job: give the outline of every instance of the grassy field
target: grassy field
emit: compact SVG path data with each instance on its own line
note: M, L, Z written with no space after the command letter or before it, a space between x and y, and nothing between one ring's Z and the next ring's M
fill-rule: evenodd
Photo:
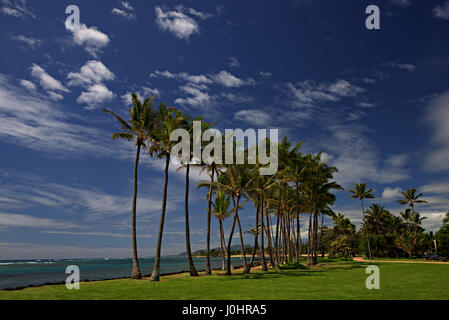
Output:
M323 266L300 270L284 270L277 272L264 273L257 271L247 275L237 274L231 277L221 275L217 273L209 276L203 275L197 278L192 278L185 274L162 277L159 283L151 282L147 279L139 280L126 279L81 283L81 290L69 290L63 285L58 285L24 289L19 291L0 292L0 299L172 299L260 299L265 300L288 299L379 299L449 299L449 265L376 263L380 269L380 290L368 290L365 286L365 281L368 275L364 273L367 263L345 262L338 262Z

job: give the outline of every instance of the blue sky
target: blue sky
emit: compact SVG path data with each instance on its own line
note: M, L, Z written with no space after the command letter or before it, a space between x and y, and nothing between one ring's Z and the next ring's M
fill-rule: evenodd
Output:
M109 140L110 133L118 129L115 121L99 110L104 106L126 117L129 93L135 91L144 96L157 95L157 100L176 106L194 116L203 115L220 129L277 128L292 141L305 141L303 152L324 152L325 160L339 169L336 179L347 189L338 193L334 210L347 214L356 225L360 222L359 202L348 199L348 189L355 183L366 182L375 192L376 200L397 214L400 210L396 202L400 190L413 186L423 192L429 204L418 208L427 218L424 225L429 230L439 229L443 215L449 208L449 1L386 0L382 1L355 1L344 6L338 1L299 0L289 1L69 1L0 0L0 259L90 257L126 257L130 255L130 218L134 145ZM144 155L140 172L138 208L138 239L141 256L152 256L154 252L160 215L163 163ZM184 174L171 169L169 181L169 202L162 254L174 254L184 251ZM192 178L191 213L192 249L205 248L206 205L204 192L194 190L202 177L195 172ZM71 4L80 7L81 29L74 31L65 28L65 8ZM371 3L380 7L380 30L367 30L365 9ZM246 206L241 218L245 231L254 225L254 208ZM214 220L213 245L219 246L217 227Z

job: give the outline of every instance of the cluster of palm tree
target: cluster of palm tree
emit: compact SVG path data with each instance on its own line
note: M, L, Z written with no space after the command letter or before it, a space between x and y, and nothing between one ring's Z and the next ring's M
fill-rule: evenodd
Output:
M186 174L185 197L185 220L186 246L191 275L195 277L198 273L193 262L190 244L189 217L189 176L191 166L199 167L210 176L210 180L199 182L198 187L208 187L207 202L206 273L211 274L210 255L210 239L212 216L218 218L222 258L226 263L226 273L231 275L231 246L236 227L240 237L245 272L250 272L258 247L262 268L267 271L267 264L277 269L281 263L298 262L302 254L301 220L304 216L308 216L307 262L313 264L317 263L317 254L321 239L319 229L323 228L324 216L328 214L336 198L330 191L343 188L331 180L337 169L326 164L321 158L321 154L302 154L299 149L303 143L292 145L286 136L278 146L278 158L279 170L271 176L261 175L260 170L264 167L261 163L223 164L213 161L200 163L190 155L189 160L183 162L179 169L185 169ZM168 107L164 102L154 108L154 96L141 101L135 92L131 96L132 106L129 110L129 119L125 120L114 112L104 109L103 111L115 117L120 125L122 131L112 134L111 139L124 139L134 142L136 149L134 169L134 184L131 221L133 261L132 278L141 278L138 257L136 237L136 216L138 185L138 167L141 151L146 151L150 156L165 159L164 181L161 213L155 260L151 280L159 281L161 250L167 202L167 192L171 152L174 144L170 138L175 129L187 129L192 139L193 121L201 118L194 119L174 107ZM251 201L256 210L254 233L254 245L252 255L248 262L245 252L243 232L239 214L245 203ZM232 220L232 226L226 238L222 222L229 216ZM202 131L211 128L213 124L202 121ZM266 139L263 144L277 143ZM234 154L238 148L234 143ZM321 228L318 226L321 215ZM250 153L247 148L244 154Z
M428 202L421 199L422 193L417 194L417 190L412 188L408 189L400 194L404 197L396 202L401 205L406 205L410 206L403 211L397 216L394 215L380 204L374 203L365 211L364 206L363 199L374 199L372 189L367 189L365 184L356 184L355 188L350 190L353 194L350 198L357 198L361 200L362 210L362 223L360 231L364 233L366 246L369 258L373 256L371 247L374 245L375 255L389 256L398 255L397 247L411 256L419 252L418 251L427 249L429 241L429 235L424 234L424 230L421 226L425 217L421 217L420 213L414 210L417 204L424 204ZM369 241L376 242L373 244Z
M263 164L249 160L250 148L259 148L261 144L245 148L246 161L241 164L224 164L213 157L206 163L198 161L191 153L181 160L178 170L185 169L185 230L187 255L191 276L199 275L193 261L190 242L189 213L189 179L191 167L198 167L209 176L209 180L198 183L198 188L207 187L206 274L211 274L210 249L212 216L218 221L222 264L222 269L231 275L231 248L234 235L238 231L245 274L249 273L258 254L263 271L269 267L278 269L281 264L298 263L303 255L307 256L307 264L317 264L318 251L330 251L325 242L332 238L334 242L334 249L342 248L349 253L353 251L354 242L355 228L346 217L330 210L337 197L331 192L344 189L332 179L338 169L321 160L321 154L303 154L300 150L302 142L293 145L285 136L280 143L265 139L265 147L276 142L278 153L278 171L272 175L262 175ZM136 216L138 185L138 166L142 150L150 156L165 160L164 180L161 213L155 259L151 280L159 281L161 250L167 203L168 174L174 143L171 138L175 129L185 129L193 143L193 121L200 120L203 133L215 124L202 121L203 117L193 118L174 107L161 103L155 109L153 96L142 101L134 92L131 96L132 107L128 109L130 119L126 120L106 108L102 110L115 117L121 126L121 131L112 134L111 139L124 139L134 142L136 149L131 227L132 231L132 255L133 259L132 278L138 279L142 276L139 266L136 237ZM416 189L407 189L398 204L410 206L397 218L378 204L374 204L365 212L364 199L374 199L373 189L367 189L366 184L356 184L350 197L360 199L362 211L362 224L360 232L364 232L368 256L372 257L370 239L372 235L395 233L394 245L412 255L424 240L423 230L420 226L423 219L415 210L415 206L426 202L420 199L423 194L416 194ZM251 256L247 260L240 214L249 201L255 209L254 226L249 232L255 237ZM329 216L335 225L332 231L324 224L324 216ZM232 219L232 224L227 236L223 225L224 219ZM239 147L234 143L232 152L235 159ZM307 241L303 243L303 233L307 234ZM199 142L202 149L206 148L205 142ZM305 224L308 229L301 231Z

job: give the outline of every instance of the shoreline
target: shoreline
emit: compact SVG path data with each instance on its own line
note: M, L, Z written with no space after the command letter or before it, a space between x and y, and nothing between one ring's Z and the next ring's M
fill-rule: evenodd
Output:
M12 287L10 288L0 289L0 292L5 291L18 291L23 290L29 288L34 288L47 286L58 285L63 285L67 283L64 281L59 281L55 282L48 282L41 284L36 285L32 284L26 286ZM102 279L92 280L88 279L79 281L80 283L87 282L94 282L114 280L131 279L130 275L125 277L108 278ZM160 274L160 276L169 276L181 274L191 272L188 270L183 270L179 271L171 272ZM252 269L260 267L260 262L254 262ZM243 265L239 266L232 267L232 271L233 270L243 269ZM222 267L218 268L212 268L211 271L222 271ZM145 278L151 277L151 274L142 275L141 281L144 277ZM199 272L205 272L205 268L200 270L196 270Z

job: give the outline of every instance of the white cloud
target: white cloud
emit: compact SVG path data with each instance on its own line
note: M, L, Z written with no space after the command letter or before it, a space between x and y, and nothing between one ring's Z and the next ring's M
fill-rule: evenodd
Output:
M82 92L80 96L78 97L76 101L81 104L87 104L86 109L91 110L101 107L101 104L114 98L114 93L105 86L101 84L93 84L87 88L87 91Z
M47 92L51 100L56 101L64 100L63 99L64 97L60 94L54 92L48 91L50 92Z
M121 7L119 8L113 8L112 11L113 14L119 17L130 20L135 20L136 18L135 10L134 7L132 7L130 3L125 1L121 1Z
M263 71L263 70L259 72L260 76L262 76L264 78L270 78L272 75L272 73L267 71Z
M449 1L446 1L443 3L435 6L433 10L434 17L445 20L449 20Z
M43 68L38 65L34 63L33 62L31 69L31 75L38 80L42 88L46 90L58 91L67 92L71 92L67 88L63 86L59 80L57 80L47 73Z
M250 124L257 126L265 126L269 124L272 118L269 114L262 110L258 109L253 109L249 110L241 110L235 113L234 116L235 119L247 122Z
M397 199L401 197L401 192L402 192L401 188L392 188L388 187L384 189L382 193L382 200L389 202L393 200Z
M148 98L152 96L161 96L160 92L157 88L143 87L141 89L137 91L127 92L125 94L121 95L121 98L124 103L129 106L133 104L132 103L131 93L134 92L142 99L143 98L144 99Z
M388 62L387 64L388 66L402 70L405 70L409 72L413 72L416 70L416 66L415 66L411 64L402 63Z
M193 35L199 33L200 29L199 25L193 17L198 17L202 19L206 19L212 16L209 14L203 13L190 8L186 8L182 6L177 6L173 11L165 10L158 6L155 7L156 19L156 23L162 30L167 31L173 34L178 38L187 40Z
M11 36L11 39L27 44L29 46L34 49L39 46L41 45L42 41L39 39L22 35L18 35L16 36Z
M184 98L177 98L174 102L181 105L188 104L197 107L205 107L211 102L212 98L205 90L208 88L204 86L200 86L192 84L188 84L186 85L180 86L180 90L189 95L188 97Z
M81 24L79 29L75 29L70 27L66 25L66 29L72 32L73 37L73 41L80 46L84 46L86 51L87 51L95 57L96 57L102 48L108 45L110 40L108 35L102 32L95 27L88 27L84 24Z
M427 157L426 168L430 171L440 171L449 170L449 125L448 127L449 119L449 91L434 99L429 103L426 120L431 126L434 132L433 139L433 149Z
M246 80L243 80L226 71L220 71L220 72L214 75L213 77L216 83L220 84L226 87L239 87L245 85L250 85L255 84L254 80L250 78Z
M344 80L337 80L337 81L329 86L329 90L330 92L342 97L354 96L360 93L365 91L365 90L349 83L348 81Z
M103 81L115 79L115 75L100 61L91 60L84 65L78 73L74 73L72 72L67 75L69 81L69 85L74 86L82 86L88 91L83 91L77 99L78 103L87 105L86 109L90 110L94 109L104 102L113 99L115 95L103 83Z
M84 85L89 85L95 83L100 83L106 80L111 80L115 79L115 76L102 62L94 60L90 60L81 68L80 72L76 73L71 72L66 76L69 80L69 85L73 85L77 86Z
M20 83L20 85L27 89L31 91L35 91L36 89L36 85L32 82L28 80L21 79L19 83Z

